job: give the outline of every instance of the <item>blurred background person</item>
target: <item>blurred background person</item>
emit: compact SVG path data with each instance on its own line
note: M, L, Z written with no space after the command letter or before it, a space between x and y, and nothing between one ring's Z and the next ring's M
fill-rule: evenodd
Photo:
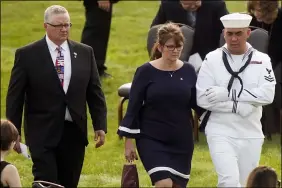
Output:
M229 14L225 2L221 0L217 1L204 0L200 0L180 1L162 0L157 13L155 17L152 22L151 27L159 24L163 24L170 21L171 22L183 24L187 25L195 29L193 45L190 55L198 54L203 61L207 53L214 50L219 47L220 36L222 32L223 27L220 21L220 17L224 15Z
M135 139L138 153L143 164L151 179L152 184L156 187L186 187L190 177L191 164L194 147L193 134L193 130L191 122L192 116L192 108L196 110L196 92L195 88L196 80L196 73L194 69L190 64L182 62L179 58L183 48L184 38L179 26L169 23L160 27L158 31L157 41L153 47L151 61L137 68L133 81L130 93L129 102L126 114L119 128L118 132L119 136L126 138L125 143L125 156L128 161L132 161L137 157L133 143L133 139Z
M85 14L86 21L83 29L82 34L81 42L90 46L93 48L94 54L98 69L99 75L102 77L111 77L111 75L105 72L107 69L106 65L105 65L107 49L110 32L112 16L112 12L113 4L120 0L84 0Z
M253 18L250 24L250 26L258 27L268 31L269 37L268 54L271 59L272 65L275 75L277 81L274 102L271 104L264 107L262 122L265 134L269 137L271 137L271 133L280 133L281 127L280 123L281 97L281 74L282 52L282 11L278 0L264 0L260 1L247 1L247 9L250 14Z
M249 26L253 26L261 28L267 31L269 35L270 39L269 38L268 55L270 56L272 63L273 69L275 69L278 64L281 63L282 59L282 34L281 36L282 30L282 11L280 6L279 8L279 1L277 0L265 0L261 1L248 1L247 5L247 9L250 14L253 18Z
M14 147L19 135L17 129L10 121L1 119L1 139L0 137L1 143L1 161L0 170L1 178L0 187L6 188L13 187L21 187L21 183L18 171L16 167L8 162L5 161L5 156L7 156L8 155L10 151L12 151Z
M279 188L280 186L280 181L278 180L278 176L276 172L273 168L266 166L258 166L260 167L256 167L249 175L246 186L248 188Z

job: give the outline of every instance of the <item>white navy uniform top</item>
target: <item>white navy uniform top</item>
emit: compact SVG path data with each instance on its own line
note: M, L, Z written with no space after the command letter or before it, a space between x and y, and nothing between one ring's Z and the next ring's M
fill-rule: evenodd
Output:
M219 48L207 54L205 59L199 72L196 86L197 94L197 105L212 112L207 123L205 130L206 135L219 135L237 138L264 138L264 135L262 131L262 126L260 120L262 116L262 106L272 103L274 98L276 80L274 76L270 59L268 55L256 50L247 42L248 49L246 53L242 55L232 55L228 52L226 43L222 48ZM241 95L237 98L238 104L244 102L255 106L255 110L248 116L244 118L237 113L232 113L234 105L232 100L213 104L209 103L204 91L213 86L218 86L227 88L231 75L226 69L222 59L223 50L227 55L228 62L233 71L238 71L246 62L251 51L253 51L253 55L251 59L250 63L244 71L238 75L243 80L243 89ZM236 90L237 94L241 89L241 85L238 79L235 78L231 90ZM202 119L206 113L204 113L201 118Z
M64 56L64 83L63 88L65 92L66 94L67 92L70 81L71 75L71 62L70 51L67 40L61 46L63 51L62 52ZM50 40L46 33L46 40L49 51L53 61L54 65L55 66L57 54L58 52L56 49L58 46ZM70 114L68 108L66 108L65 119L65 120L72 121L71 115Z

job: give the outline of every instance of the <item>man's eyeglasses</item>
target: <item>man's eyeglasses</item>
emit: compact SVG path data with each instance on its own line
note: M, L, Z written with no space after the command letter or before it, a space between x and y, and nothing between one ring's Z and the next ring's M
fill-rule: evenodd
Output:
M65 24L61 24L55 25L50 23L46 23L49 25L56 28L61 29L64 27L67 29L68 29L73 25L70 23Z
M165 45L168 50L170 51L174 51L176 49L178 51L182 50L183 48L183 46L179 46L169 45Z

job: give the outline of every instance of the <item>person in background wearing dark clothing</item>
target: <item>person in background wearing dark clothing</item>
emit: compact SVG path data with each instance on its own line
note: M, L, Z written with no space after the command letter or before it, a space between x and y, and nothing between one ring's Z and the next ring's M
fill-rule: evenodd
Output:
M90 46L93 48L94 54L98 69L99 75L102 77L111 77L111 75L105 72L107 68L105 65L107 49L110 32L112 13L113 4L119 1L117 0L84 0L85 14L86 19L82 34L81 42Z
M270 39L269 38L268 55L270 56L272 63L273 69L275 69L278 64L281 63L282 59L282 10L280 6L279 8L279 2L278 0L264 1L248 1L247 7L248 11L253 18L249 26L253 26L261 28L267 31L269 35Z
M274 102L269 105L264 107L264 111L263 115L262 122L264 129L265 134L271 139L271 133L280 133L281 127L280 113L281 107L281 73L282 51L282 10L279 6L279 1L277 0L267 1L248 1L247 5L247 9L250 14L253 18L250 24L250 26L258 27L268 31L269 36L268 55L270 56L273 68L277 82L275 91L275 95Z
M194 40L191 55L198 53L202 60L204 59L207 53L214 50L219 47L220 36L222 32L223 27L220 21L220 17L224 15L229 14L224 1L195 0L189 1L178 1L162 0L159 9L155 17L152 22L151 27L159 24L163 24L170 21L175 23L179 23L187 25L195 29Z
M8 162L6 162L4 158L5 158L13 148L14 147L17 140L19 134L17 128L10 121L1 119L1 139L0 137L1 145L1 152L0 173L0 177L1 179L0 184L0 188L19 187L21 187L20 177L17 168L13 165Z

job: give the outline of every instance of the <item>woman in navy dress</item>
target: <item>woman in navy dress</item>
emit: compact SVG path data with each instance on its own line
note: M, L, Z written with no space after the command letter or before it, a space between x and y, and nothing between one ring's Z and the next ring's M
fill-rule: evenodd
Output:
M125 137L125 157L129 162L137 158L133 141L135 138L138 154L146 170L150 176L152 183L156 187L186 187L190 177L191 163L194 148L193 137L193 130L191 122L192 116L192 108L196 108L196 93L195 89L196 79L196 74L194 69L190 64L180 61L179 58L183 48L184 38L178 26L171 23L167 23L159 29L157 41L153 49L151 61L144 64L137 69L132 83L127 111L118 131L119 136Z

